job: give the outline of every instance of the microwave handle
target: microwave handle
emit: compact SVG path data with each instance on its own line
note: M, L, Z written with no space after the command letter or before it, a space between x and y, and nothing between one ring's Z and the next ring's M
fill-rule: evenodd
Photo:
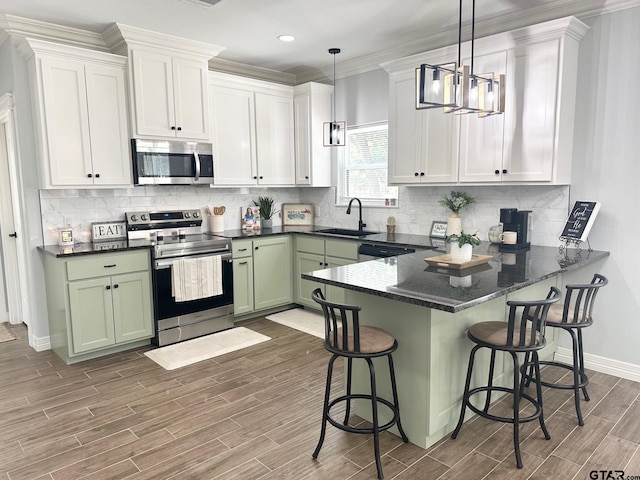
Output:
M193 156L194 154L195 164L195 181L199 180L201 169L201 165L198 153L194 151Z

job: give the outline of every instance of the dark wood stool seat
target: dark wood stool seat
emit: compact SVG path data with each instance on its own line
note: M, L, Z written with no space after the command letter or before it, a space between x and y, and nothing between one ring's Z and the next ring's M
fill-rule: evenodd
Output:
M538 381L541 385L551 388L569 390L574 390L574 402L579 425L583 427L584 421L580 405L580 391L582 391L585 401L590 400L586 387L590 383L584 368L584 359L582 335L582 329L592 325L592 312L596 297L599 289L608 284L608 279L600 274L595 274L590 284L575 284L567 285L564 303L551 306L547 318L547 326L554 328L561 328L571 336L572 342L572 364L555 361L540 361L539 365L559 367L573 373L573 383L554 383L545 381L538 376ZM522 368L528 385L530 381L536 380L535 373L528 357L527 357Z
M551 305L562 296L557 288L551 287L546 299L531 301L506 301L509 308L508 321L490 321L475 323L467 332L468 338L476 344L471 350L459 420L451 436L452 440L457 437L463 424L467 407L478 415L491 420L514 424L513 438L517 467L522 469L522 464L519 443L519 425L523 423L538 420L546 440L551 439L544 422L541 384L536 382L536 398L524 393L524 376L519 375L521 371L517 354L524 353L531 358L531 362L539 377L538 351L545 347L545 323ZM514 367L512 387L493 386L493 379L496 355L498 351L508 352L512 358ZM476 351L482 348L489 348L491 352L488 380L486 385L470 388ZM489 413L492 392L508 393L513 396L513 417L497 416ZM533 414L526 416L520 416L520 400L527 400L534 408ZM479 393L486 393L483 408L477 407L471 403L471 397Z
M396 425L404 443L409 441L401 425L399 405L392 355L399 345L393 336L381 328L369 326L360 326L359 321L360 306L339 304L325 299L320 289L315 289L311 296L322 308L325 321L325 335L324 346L332 355L328 366L321 432L319 441L313 454L314 459L318 457L325 438L327 422L337 428L348 432L362 434L372 434L374 438L374 455L379 480L384 478L380 456L379 433ZM372 358L387 356L393 397L393 402L377 396L375 372ZM372 415L372 427L353 427L348 424L351 408L351 402L354 398L371 401ZM351 384L353 359L364 359L369 367L371 393L352 393ZM347 359L346 393L331 400L331 383L334 361L341 356ZM331 417L331 408L342 403L347 407L344 418L341 422ZM382 425L378 422L378 405L389 409L392 415L392 419Z

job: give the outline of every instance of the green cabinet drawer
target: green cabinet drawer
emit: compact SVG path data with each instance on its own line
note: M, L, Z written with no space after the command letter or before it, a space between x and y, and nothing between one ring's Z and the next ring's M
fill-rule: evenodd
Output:
M326 256L336 257L353 260L355 262L358 258L358 242L354 241L347 241L329 239L325 241L325 252Z
M67 277L68 281L78 280L137 271L148 271L150 268L150 258L148 250L139 250L137 251L90 255L75 259L71 259L67 261Z
M233 258L240 258L250 256L252 255L252 240L242 240L236 241L235 239L232 243L232 254Z
M302 235L296 235L296 251L322 255L324 255L325 251L325 242L324 238Z

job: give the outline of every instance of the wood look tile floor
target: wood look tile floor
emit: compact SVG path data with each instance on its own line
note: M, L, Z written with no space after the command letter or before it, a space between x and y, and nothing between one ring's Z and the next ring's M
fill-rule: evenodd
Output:
M324 384L328 357L319 339L260 318L242 325L272 337L270 341L174 371L166 371L143 355L143 348L67 367L52 351L36 352L27 346L25 326L11 326L18 339L0 344L0 479L20 480L115 479L332 479L376 479L371 437L342 432L330 427L318 461L311 458L319 433ZM524 469L517 470L513 454L511 426L476 418L466 423L456 441L447 438L426 450L405 443L387 431L380 437L386 479L590 479L590 470L624 470L626 476L640 476L640 384L591 371L590 402L582 402L586 425L578 428L570 392L555 390L544 391L545 413L552 440L545 442L536 422L524 425L521 437ZM343 385L339 367L335 385ZM498 402L492 408L508 408Z

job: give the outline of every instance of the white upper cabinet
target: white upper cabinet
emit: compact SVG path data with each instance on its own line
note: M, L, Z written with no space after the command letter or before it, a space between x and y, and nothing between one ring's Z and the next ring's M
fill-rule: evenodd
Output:
M477 39L475 44L474 71L479 74L491 72L506 74L506 106L504 114L480 118L474 114L445 114L441 109L415 110L415 69L422 63L447 63L457 58L457 45L397 60L383 65L390 75L389 128L390 137L389 182L395 184L450 183L479 184L570 184L577 72L578 44L588 27L574 17L567 17L509 32ZM462 45L463 52L469 52L468 42Z
M160 50L136 47L131 49L131 60L133 73L134 135L142 137L164 137L206 140L210 139L207 81L207 59L184 57L167 54Z
M296 177L295 184L300 185L305 185L323 187L331 186L331 148L323 146L323 123L331 119L331 102L333 90L333 86L313 82L309 82L294 87L295 153Z
M209 86L211 99L212 139L214 154L214 185L295 185L294 122L293 93L292 87L215 72L209 72Z
M415 110L415 73L413 69L389 73L389 184L451 183L457 181L457 122L453 115L444 115L438 110Z
M38 144L41 182L42 188L99 187L128 186L132 184L127 117L126 58L114 55L30 39L28 43L33 54L29 60L31 80L34 87L34 101L36 128L36 135L40 140Z

